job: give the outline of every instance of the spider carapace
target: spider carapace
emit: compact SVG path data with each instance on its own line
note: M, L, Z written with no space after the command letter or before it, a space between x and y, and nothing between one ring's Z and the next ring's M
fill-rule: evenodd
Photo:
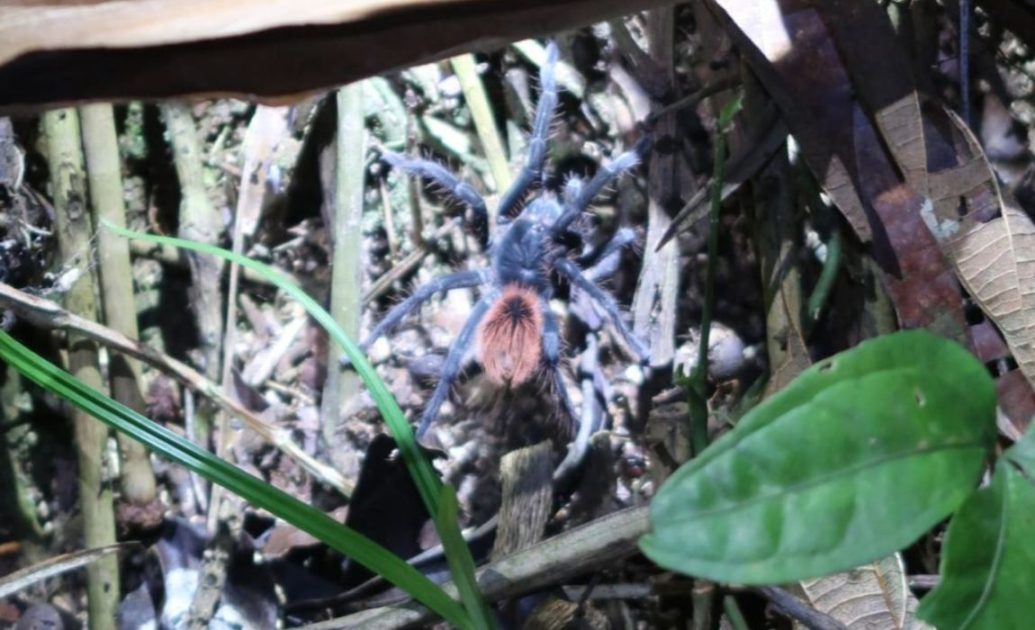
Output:
M648 146L646 139L602 167L588 183L577 177L569 179L560 195L546 190L525 204L515 216L511 216L534 183L543 179L549 129L558 100L554 73L557 57L557 47L551 43L541 71L541 91L531 132L525 164L512 186L502 195L497 212L497 230L490 248L491 267L458 272L429 281L392 309L359 345L365 350L436 293L464 287L482 287L482 293L443 363L441 376L423 412L417 435L426 433L461 372L464 357L473 344L487 376L497 383L515 386L528 381L545 366L563 406L574 421L578 416L567 393L559 367L561 348L560 327L548 304L553 294L554 273L571 284L574 292L582 292L609 322L638 361L645 362L649 351L627 326L613 297L595 283L613 271L621 250L636 241L632 228L620 228L609 242L573 253L570 242L584 242L586 234L578 219L601 190L639 163ZM428 180L471 208L480 234L487 223L486 203L477 192L438 163L383 151L383 159L393 167Z

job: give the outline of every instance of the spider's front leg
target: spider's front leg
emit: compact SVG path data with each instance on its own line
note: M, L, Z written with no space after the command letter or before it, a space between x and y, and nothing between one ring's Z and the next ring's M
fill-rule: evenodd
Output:
M628 226L617 230L613 237L603 245L595 247L577 258L578 266L583 269L582 274L590 282L596 284L609 278L616 273L621 262L621 253L624 248L633 246L637 239L636 231ZM601 315L595 307L592 299L583 291L574 286L571 303L571 310L574 315L585 323L590 330L599 331L602 325Z
M564 233L573 221L579 217L602 190L642 161L649 151L652 144L650 137L646 136L637 141L633 148L600 167L592 179L587 184L577 179L573 179L566 188L564 196L565 201L562 213L550 228L551 235L555 237Z
M430 160L420 159L412 159L386 149L382 149L382 158L391 166L412 175L426 179L441 187L445 193L470 207L474 215L474 223L473 228L483 248L487 243L488 237L488 214L485 201L472 186L464 182L440 164Z
M584 275L580 269L570 260L560 257L555 263L555 268L575 286L586 293L607 315L613 325L640 363L646 364L649 359L649 352L647 348L632 332L622 318L618 305L612 297Z
M434 421L442 404L445 400L462 367L464 357L474 340L479 324L494 302L499 299L500 293L498 289L493 288L479 299L455 342L448 353L441 372L439 381L423 412L416 434L418 438L422 437Z
M620 261L619 253L625 248L635 245L637 237L636 231L629 227L622 227L617 230L610 240L601 246L595 247L577 258L579 266L586 270L584 275L592 281L598 282L614 274Z
M558 91L555 76L555 70L558 54L557 45L551 41L547 47L547 58L541 69L540 76L541 89L527 150L525 165L516 180L502 196L497 209L498 221L509 214L534 182L542 177L547 151L549 132L558 100Z
M486 270L471 270L454 273L432 280L426 284L415 289L410 296L395 306L375 327L359 345L360 349L366 351L379 338L394 329L402 320L435 294L459 288L474 287L488 282L491 278L491 274ZM348 366L350 362L347 357L342 357L341 362L342 366Z

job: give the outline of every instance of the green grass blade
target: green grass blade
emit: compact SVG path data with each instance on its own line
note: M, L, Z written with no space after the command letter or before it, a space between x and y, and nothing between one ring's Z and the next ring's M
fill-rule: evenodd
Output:
M291 280L274 268L241 255L210 245L174 238L136 232L104 222L104 227L123 237L186 249L223 258L259 273L279 288L295 298L344 350L356 372L364 382L397 443L398 448L442 540L462 541L455 517L449 522L448 512L443 512L440 499L443 487L431 464L419 449L412 430L397 402L366 357L329 313ZM470 568L452 576L461 593L477 593L477 584L474 578L474 562L466 543L446 546L447 556L451 567ZM468 612L474 619L484 618L484 603L474 607L468 606ZM463 598L468 603L474 600ZM453 557L459 553L464 557Z
M488 608L478 589L475 574L475 565L460 531L458 523L458 505L455 492L451 486L444 486L440 501L441 511L437 518L445 525L441 539L448 563L460 596L475 628L479 630L488 630L495 627L492 611Z
M291 280L274 268L246 257L215 246L175 238L136 232L104 222L103 227L123 237L190 250L222 258L259 273L276 286L296 299L306 310L344 350L357 373L364 382L390 430L430 514L435 515L439 513L438 499L441 488L441 484L431 465L418 449L414 435L398 404L363 353L345 333L330 314L318 303Z
M305 531L378 574L405 591L449 622L459 627L471 627L470 620L460 605L418 571L379 545L357 532L336 522L325 514L231 465L125 406L101 394L47 361L0 329L0 357L26 377L111 427L145 444L156 453L185 466L205 478L226 488L253 504L267 510L289 523Z

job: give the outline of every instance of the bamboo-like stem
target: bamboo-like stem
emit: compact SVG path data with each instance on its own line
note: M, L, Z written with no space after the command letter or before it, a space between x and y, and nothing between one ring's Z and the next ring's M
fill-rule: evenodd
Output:
M362 235L361 225L365 176L366 135L364 125L363 98L363 83L354 83L341 88L337 93L337 121L333 247L332 280L329 312L352 339L358 338L362 308L362 271L361 267ZM343 407L358 396L360 391L360 379L354 371L336 368L345 349L331 342L326 365L331 366L324 387L321 406L321 432L331 463L340 467L343 448L341 448Z
M85 206L86 193L78 115L73 108L46 112L41 119L47 140L48 160L55 212L55 228L60 256L66 266L78 264L83 273L66 293L65 300L68 310L95 321L98 313L90 265L81 264L90 252L91 225ZM84 525L84 545L91 548L109 545L116 541L111 485L105 478L108 428L80 410L71 411L78 464L78 490ZM113 628L119 599L118 563L113 556L91 564L87 569L89 626L92 630ZM67 370L79 381L99 391L104 391L98 360L97 346L91 341L77 335L68 335Z
M201 152L195 124L189 108L183 103L170 102L162 105L161 110L168 132L181 192L178 236L185 239L216 245L222 227L219 218L206 193ZM221 350L223 333L223 298L220 289L220 279L223 267L222 261L186 251L192 276L191 301L199 329L202 355L202 370L209 379L216 380L220 377Z
M115 125L112 106L108 104L83 105L79 110L91 205L95 221L105 220L125 228L125 208ZM131 338L139 337L134 300L128 243L105 229L98 233L98 262L104 317L109 326ZM147 449L141 443L119 434L118 439L122 460L120 472L120 486L123 498L134 504L148 504L156 498L156 484ZM109 377L112 394L116 400L141 413L146 410L140 387L140 367L138 362L122 355L111 355Z
M219 218L208 197L204 182L203 157L193 116L185 103L169 102L161 106L161 112L165 123L180 187L181 197L178 220L178 234L181 238L216 245L221 229ZM192 279L188 294L199 335L199 369L209 380L217 380L220 376L224 305L221 287L222 261L192 252L185 252ZM198 405L187 419L188 435L202 447L208 447L215 422L216 410L207 405ZM193 485L202 493L204 485L200 477L192 474Z
M501 192L511 186L512 178L506 152L483 84L478 75L474 56L469 53L452 58L451 63L459 81L467 104L471 112L477 133L493 176L496 192ZM490 226L495 225L495 206L490 209Z

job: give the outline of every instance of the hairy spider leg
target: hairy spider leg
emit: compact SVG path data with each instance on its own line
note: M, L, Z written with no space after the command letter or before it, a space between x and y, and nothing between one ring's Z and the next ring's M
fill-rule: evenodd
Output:
M615 274L621 262L621 251L626 247L634 245L636 241L636 232L631 228L626 227L618 229L614 236L603 245L597 247L578 258L579 265L584 268L583 274L588 281L595 284L609 278ZM573 315L582 320L591 331L599 331L603 323L597 309L588 294L577 287L572 287L571 308ZM584 267L592 262L588 269Z
M568 393L560 367L560 354L561 344L559 327L557 319L549 307L548 300L544 299L540 303L543 323L542 344L542 352L552 376L555 388L565 410L573 424L579 424L580 417Z
M416 434L418 438L422 437L434 421L442 404L448 396L450 389L460 373L464 357L474 338L479 325L481 321L493 303L499 299L500 293L498 289L493 288L479 299L455 342L448 353L441 372L439 381L423 412Z
M578 182L574 184L571 181L565 191L565 200L563 212L550 228L551 235L555 237L565 232L573 221L581 215L597 195L607 186L623 174L636 166L643 158L649 150L652 141L646 136L637 141L633 148L600 167L592 179L587 183Z
M594 302L586 292L574 286L571 308L574 315L583 321L590 331L587 336L587 347L580 368L580 378L582 382L583 400L588 401L595 395L591 407L596 409L596 417L587 417L584 405L581 423L592 422L593 431L599 426L601 411L606 404L607 396L606 380L598 368L597 353L598 335L603 323ZM599 251L598 261L582 273L589 282L595 283L608 279L617 271L620 261L622 249L636 243L636 232L631 228L625 227L618 230L612 238Z
M490 380L500 385L517 386L529 380L539 370L542 353L540 341L544 335L541 301L535 289L515 282L503 287L500 299L493 304L478 330L477 341L479 360Z
M547 58L540 71L540 94L528 143L525 164L517 178L503 195L498 205L497 214L498 220L508 216L534 182L543 177L543 168L547 154L547 144L550 128L558 101L558 92L555 74L555 68L558 56L557 46L552 40L547 47Z
M431 280L426 284L415 289L411 295L391 309L387 314L358 346L365 351L379 338L392 330L407 316L436 293L449 291L459 288L472 287L487 283L490 279L490 273L485 270L468 270L451 274ZM343 367L347 366L351 363L346 356L340 360Z
M622 318L617 304L613 298L585 276L575 263L565 258L558 258L555 263L555 268L575 286L586 293L605 313L630 349L641 363L645 363L649 358L649 352L643 343L635 337Z
M469 206L474 214L474 223L473 228L482 246L487 243L488 235L488 214L485 201L472 186L464 182L440 164L430 160L422 159L412 159L386 149L382 149L382 158L392 167L413 175L429 180L441 187L446 194Z
M562 462L556 467L553 477L555 482L564 480L579 467L587 452L590 438L602 425L603 410L606 405L606 395L599 378L600 374L597 363L599 350L597 332L592 332L587 335L587 344L579 369L579 377L583 402L578 422L578 430L574 437Z
M591 267L585 271L586 277L594 281L598 281L615 273L620 257L616 255L623 249L635 244L637 236L635 230L629 227L622 227L617 230L610 240L601 246L595 247L577 258L577 262L581 268ZM600 270L594 271L599 266ZM608 267L607 271L602 267Z

